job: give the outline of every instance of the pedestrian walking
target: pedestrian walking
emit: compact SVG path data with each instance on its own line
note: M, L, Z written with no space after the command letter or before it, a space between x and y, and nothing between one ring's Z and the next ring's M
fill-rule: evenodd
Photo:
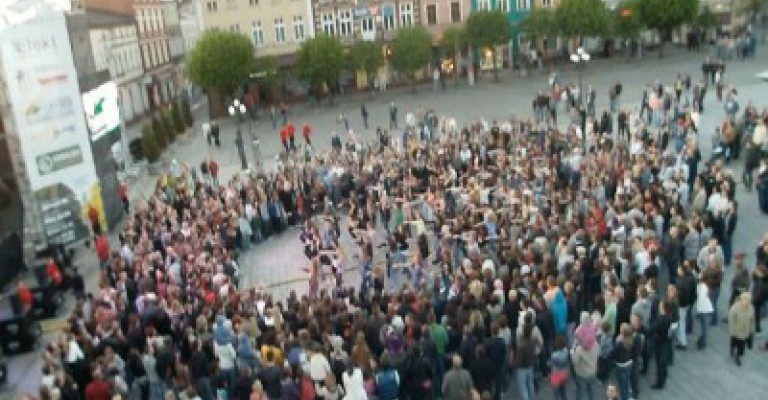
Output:
M283 102L282 101L280 108L280 112L283 120L282 124L285 125L287 124L288 120L287 121L288 110L286 104Z
M730 337L730 355L738 367L741 366L743 357L747 346L751 348L755 329L755 310L751 303L751 297L749 293L742 293L739 297L738 301L731 306L728 316L728 330Z
M390 116L390 129L398 129L398 108L396 107L394 102L390 102L390 108L389 112Z
M312 130L311 126L307 123L303 125L302 132L305 142L305 143L308 147L312 147L311 138Z
M365 130L369 128L368 120L369 114L366 106L363 102L363 104L361 104L361 114L363 121Z

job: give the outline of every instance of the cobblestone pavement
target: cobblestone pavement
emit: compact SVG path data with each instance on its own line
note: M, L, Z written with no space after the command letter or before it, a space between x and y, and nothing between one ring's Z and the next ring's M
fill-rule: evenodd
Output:
M388 126L388 106L393 101L400 110L400 117L421 106L433 109L440 115L455 116L459 123L480 117L490 120L530 113L532 96L547 86L548 70L530 72L525 78L513 73L502 74L501 82L493 82L489 75L472 87L463 82L457 88L449 81L445 90L433 90L432 85L420 87L414 94L408 89L397 89L384 93L354 95L339 99L336 105L299 105L290 109L289 119L299 127L308 122L314 127L313 143L322 150L330 146L330 131L344 130L337 122L339 114L345 114L359 137L372 138L376 126ZM664 400L677 398L747 400L763 399L768 391L768 382L763 371L768 371L768 354L760 350L749 351L741 368L736 367L728 358L728 339L724 325L710 330L708 350L677 352L675 366L671 368L667 389L656 392L649 389L651 379L642 379L641 398ZM699 79L704 53L669 52L667 58L659 59L654 54L642 60L595 60L587 65L583 77L584 86L593 85L597 92L597 111L606 108L608 87L619 81L624 85L621 107L639 107L643 86L656 80L670 83L678 72L689 72L694 80ZM306 292L306 274L302 271L305 261L298 238L298 229L290 229L284 233L250 249L241 259L244 285L268 285L278 298L292 290ZM223 177L238 172L240 164L234 144L235 122L222 119L222 148L207 146L199 127L168 156L195 166L208 157L218 159ZM768 83L760 81L754 76L766 68L766 47L760 47L757 59L745 62L735 61L728 63L725 78L726 83L737 87L742 108L750 101L760 107L767 105ZM759 212L755 195L739 187L737 197L740 204L740 218L734 240L735 252L745 251L748 255L747 266L754 262L754 249L768 226L766 217ZM17 398L22 393L34 393L39 385L40 375L39 354L32 353L10 358L9 387L0 393L0 400ZM701 146L705 157L710 153L710 134L725 114L709 90L702 119ZM260 139L262 160L273 160L280 148L278 135L262 112L262 119L253 125ZM151 191L155 178L143 172L131 183L133 201L146 197ZM96 264L92 249L79 250L79 263L89 275L89 284L95 287ZM554 66L567 80L576 81L577 73L571 65ZM365 102L370 114L369 130L362 130L360 107ZM352 246L346 234L344 240L349 266L355 267ZM359 282L358 271L350 270L345 279L350 285ZM205 106L197 111L198 121L206 119ZM543 387L540 399L550 399L549 389ZM741 165L733 164L734 174L740 177ZM719 303L721 314L726 311L726 300ZM514 389L507 398L519 398ZM728 270L724 287L731 280ZM728 292L720 298L728 300ZM561 111L560 121L566 120ZM248 152L249 162L254 154ZM761 345L765 338L756 340Z

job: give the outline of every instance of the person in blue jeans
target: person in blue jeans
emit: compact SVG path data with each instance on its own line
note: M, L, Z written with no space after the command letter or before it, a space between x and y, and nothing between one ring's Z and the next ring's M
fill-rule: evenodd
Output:
M535 396L534 381L534 366L537 361L537 354L543 346L540 336L534 336L533 333L535 326L531 314L527 314L522 329L522 335L518 336L516 350L513 354L513 358L517 383L521 400L533 400Z
M696 315L700 326L700 330L699 337L697 341L697 348L702 349L706 347L707 335L707 326L714 311L714 307L709 294L709 287L702 278L697 285Z
M554 339L553 351L549 361L549 364L551 368L550 385L552 387L553 399L558 400L567 400L567 384L569 380L570 372L570 361L569 352L567 346L567 340L564 335L559 335Z

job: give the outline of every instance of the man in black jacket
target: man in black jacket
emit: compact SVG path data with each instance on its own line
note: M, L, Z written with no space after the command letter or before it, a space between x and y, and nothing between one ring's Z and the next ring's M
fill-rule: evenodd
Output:
M670 310L670 304L666 301L659 302L659 314L655 321L650 328L650 333L654 339L656 366L656 381L651 389L663 389L665 385L667 377L667 370L669 358L669 347L671 343L670 336L670 330L673 320Z
M676 285L678 293L678 299L680 319L678 333L678 349L685 350L687 345L687 336L692 330L693 323L691 310L696 298L696 278L691 270L689 262L685 261L678 269L678 279Z

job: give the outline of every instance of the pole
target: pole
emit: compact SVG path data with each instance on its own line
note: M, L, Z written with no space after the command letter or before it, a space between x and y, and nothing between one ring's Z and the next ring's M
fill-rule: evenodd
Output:
M583 101L582 103L583 97L583 63L586 62L582 59L577 64L579 71L579 107L583 107ZM582 131L581 135L582 143L582 151L585 156L586 154L586 138L587 132Z

